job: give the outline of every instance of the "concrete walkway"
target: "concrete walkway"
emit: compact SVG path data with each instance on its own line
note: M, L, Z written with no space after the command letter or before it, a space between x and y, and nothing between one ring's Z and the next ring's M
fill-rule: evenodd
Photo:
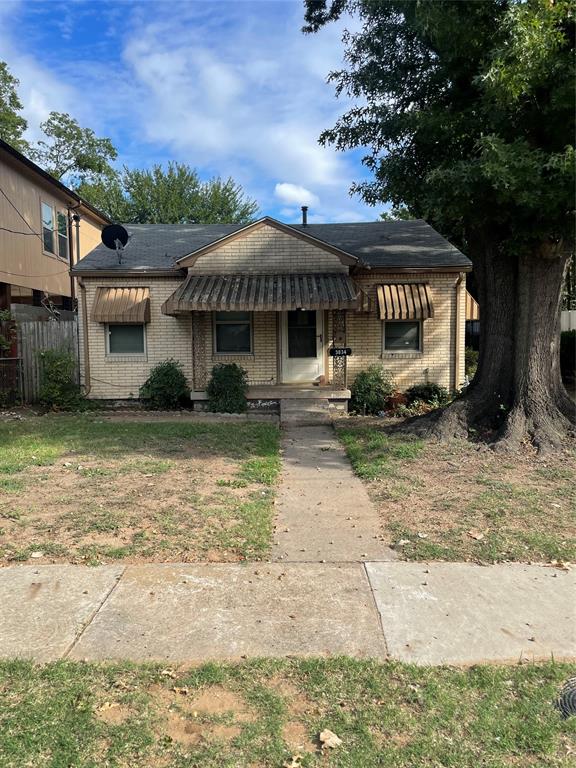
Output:
M28 657L42 662L63 658L97 661L106 659L159 660L170 662L193 662L263 656L319 656L340 654L381 659L390 658L422 664L467 664L486 661L513 662L524 659L576 659L574 598L576 586L574 574L540 566L500 565L487 568L465 563L379 563L361 564L275 563L253 564L192 564L129 566L13 566L0 570L0 657Z
M542 566L517 564L483 567L467 563L421 563L393 562L394 554L380 540L378 515L329 427L290 429L284 434L284 470L280 490L273 562L259 563L77 566L73 565L16 565L0 570L0 657L26 657L42 662L63 658L94 660L119 659L194 662L264 656L317 656L342 654L380 659L390 658L420 664L467 664L483 662L515 662L521 659L576 659L576 573Z
M383 543L379 516L359 478L355 476L343 449L330 426L287 428L283 433L283 471L276 504L277 513L272 560L287 562L332 562L387 561L395 559L395 553Z

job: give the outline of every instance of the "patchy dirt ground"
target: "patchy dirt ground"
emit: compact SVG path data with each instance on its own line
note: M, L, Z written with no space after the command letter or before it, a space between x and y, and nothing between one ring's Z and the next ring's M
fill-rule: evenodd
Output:
M207 664L190 668L163 668L157 665L97 664L62 662L39 666L27 661L0 662L0 721L4 729L0 747L0 764L10 766L55 765L76 768L98 765L120 768L191 768L426 768L441 766L503 768L528 765L567 768L573 764L574 717L563 720L553 703L570 672L570 665L558 663L469 668L431 668L339 658L319 659L252 660L238 664ZM328 730L338 737L334 747L324 746L320 736Z
M356 471L367 482L370 495L378 507L386 540L406 559L476 560L484 562L507 561L576 561L576 463L574 454L568 451L553 458L540 459L530 450L514 456L501 456L484 447L461 441L445 444L412 439L395 434L380 420L349 420L337 430Z
M114 560L145 562L259 559L266 553L270 538L275 479L279 464L276 430L266 425L248 425L107 424L65 417L60 422L44 417L0 428L12 434L15 453L0 450L0 558L6 563L15 561L52 562L98 562Z

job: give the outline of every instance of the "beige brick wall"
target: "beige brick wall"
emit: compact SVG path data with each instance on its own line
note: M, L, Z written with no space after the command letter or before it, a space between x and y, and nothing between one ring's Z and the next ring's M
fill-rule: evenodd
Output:
M334 272L348 272L348 266L342 264L337 256L313 244L279 230L269 225L264 225L213 250L199 257L188 272L195 274L221 274L225 273L248 274L268 274L297 272L301 273Z
M433 273L408 276L400 273L395 274L372 272L356 275L355 280L370 296L372 308L370 314L347 311L347 345L351 347L353 354L347 360L348 387L352 384L358 372L373 364L381 364L392 374L399 389L403 390L416 383L434 382L451 389L462 384L464 379L465 281L461 284L460 319L460 362L459 381L454 382L455 325L456 299L455 286L458 273ZM434 308L434 317L422 322L422 352L398 353L383 352L382 345L383 324L379 317L375 285L389 281L404 282L426 282L430 284ZM332 340L331 315L328 336ZM332 376L332 360L330 359L330 379Z
M348 359L348 386L359 371L374 363L383 364L392 374L400 390L427 380L452 389L454 385L455 314L456 302L455 293L456 273L436 273L413 275L370 272L354 276L356 280L372 298L372 311L368 314L347 311L347 344L354 352ZM193 369L191 316L172 317L161 314L161 305L180 284L179 278L143 278L85 278L88 312L88 332L91 367L91 397L98 399L119 399L138 397L139 388L154 365L170 357L181 361L192 389L193 383ZM423 351L419 353L382 353L382 324L378 315L375 284L393 280L400 282L429 282L436 316L423 322ZM150 287L151 321L146 327L147 354L141 357L121 356L108 357L106 353L106 326L89 319L96 289L101 286L133 287L144 286ZM205 357L208 371L218 362L236 362L246 369L251 383L277 383L278 314L273 312L253 312L253 353L249 355L217 355L213 352L212 313L205 313ZM461 285L460 320L460 372L457 387L464 381L465 280ZM84 366L82 304L79 300L81 374L84 381ZM332 344L332 313L328 312L327 345ZM332 358L328 358L328 378L332 379Z
M89 397L96 399L114 399L137 398L140 387L147 378L152 367L171 357L181 362L190 385L192 387L192 348L191 319L188 315L175 318L160 313L162 304L182 282L179 278L83 278L86 289L91 386ZM106 356L106 325L91 320L91 311L97 287L149 287L151 320L146 326L146 354L142 356ZM85 379L83 339L82 297L80 291L79 300L80 355L82 383Z
M214 349L213 314L206 311L204 315L204 327L206 331L206 355L208 378L213 366L220 363L236 363L247 371L249 384L277 384L277 312L252 312L252 354L246 355L231 355L215 354Z

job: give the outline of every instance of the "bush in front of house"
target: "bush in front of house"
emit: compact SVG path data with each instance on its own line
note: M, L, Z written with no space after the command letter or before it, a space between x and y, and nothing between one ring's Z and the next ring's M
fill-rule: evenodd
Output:
M478 363L479 352L471 347L465 347L465 373L470 381L474 378L477 369Z
M447 389L435 383L426 383L415 385L406 390L405 395L407 399L407 406L412 406L416 401L438 407L445 404L451 399Z
M570 330L561 332L560 357L560 365L563 379L572 380L576 379L576 330Z
M45 407L56 410L73 410L82 406L84 399L76 377L76 370L77 362L75 356L66 350L43 350L37 354L41 362L41 384L39 394L39 402Z
M190 391L181 363L173 359L169 359L156 365L151 371L147 380L140 388L139 395L149 408L157 410L172 410L180 408L187 403Z
M208 404L209 411L224 413L241 413L246 411L247 407L246 395L248 390L247 373L243 368L235 363L218 364L213 368L211 378L207 386Z
M357 374L351 389L350 409L355 412L366 415L373 415L377 414L385 409L387 401L395 390L392 375L379 365L373 365Z

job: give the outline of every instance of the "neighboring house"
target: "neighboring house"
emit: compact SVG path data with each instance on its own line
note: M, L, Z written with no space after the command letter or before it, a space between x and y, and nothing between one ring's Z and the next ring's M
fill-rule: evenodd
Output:
M393 375L400 389L429 380L453 390L464 382L465 273L471 269L470 261L423 220L340 224L287 225L267 217L249 225L128 225L131 238L119 261L116 253L100 245L72 269L78 278L82 377L90 397L101 399L135 398L153 366L170 357L181 361L192 390L192 398L201 405L213 365L234 361L246 369L251 387L249 399L279 399L310 395L342 402L349 397L349 387L359 371L372 364L383 364ZM334 351L349 348L350 357Z
M109 220L66 187L4 141L0 140L0 310L15 304L32 304L38 306L46 294L55 306L71 310L74 287L68 269L100 243L100 231Z

